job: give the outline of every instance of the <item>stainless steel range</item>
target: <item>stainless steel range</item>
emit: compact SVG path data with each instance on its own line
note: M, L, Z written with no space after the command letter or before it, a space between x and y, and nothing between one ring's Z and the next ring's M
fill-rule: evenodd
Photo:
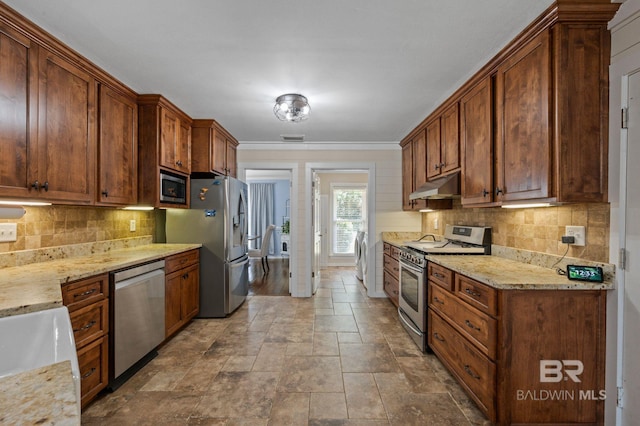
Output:
M491 228L470 226L446 225L444 241L436 241L434 236L428 234L434 241L418 241L406 243L400 253L400 272L399 317L403 326L423 352L428 351L427 340L427 269L428 263L426 255L489 255L491 250Z

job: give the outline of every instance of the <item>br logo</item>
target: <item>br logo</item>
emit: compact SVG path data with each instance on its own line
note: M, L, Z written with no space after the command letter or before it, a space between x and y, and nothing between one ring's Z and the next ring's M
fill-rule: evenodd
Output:
M582 362L578 360L540 360L540 382L555 383L570 379L574 382L578 383L581 382L579 375L583 373L584 367Z

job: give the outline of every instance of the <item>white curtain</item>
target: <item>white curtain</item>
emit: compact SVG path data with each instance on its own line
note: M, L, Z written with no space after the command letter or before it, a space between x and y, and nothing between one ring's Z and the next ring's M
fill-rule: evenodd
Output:
M264 236L266 229L269 225L274 224L275 216L275 184L271 183L249 183L249 208L250 218L248 231L250 235L259 235ZM269 254L275 254L275 239L273 234L269 246ZM251 242L250 248L260 248L263 240L259 239Z

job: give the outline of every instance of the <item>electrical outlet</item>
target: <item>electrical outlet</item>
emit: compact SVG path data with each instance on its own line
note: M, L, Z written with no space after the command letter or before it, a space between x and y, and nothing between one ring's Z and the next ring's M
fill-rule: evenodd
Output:
M438 230L439 228L438 218L436 218L433 220L433 224L434 230Z
M574 237L574 241L573 245L578 246L585 246L586 231L584 226L565 226L565 235Z
M17 239L17 223L4 223L0 225L0 242L15 242Z
M136 221L135 219L131 219L130 222L130 231L132 232L136 231Z

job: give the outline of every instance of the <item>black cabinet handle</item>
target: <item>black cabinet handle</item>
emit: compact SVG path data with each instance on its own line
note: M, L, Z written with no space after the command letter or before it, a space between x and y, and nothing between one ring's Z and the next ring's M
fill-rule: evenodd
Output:
M96 368L91 368L91 370L83 375L82 375L81 379L85 379L92 375L96 370Z
M94 289L91 289L82 293L78 293L73 295L74 298L85 296L89 295L95 292L96 290L96 288L92 288Z
M465 293L466 293L472 296L476 297L480 297L481 295L481 294L472 290L472 289L468 287L466 288L465 289Z
M434 296L433 299L433 301L439 304L440 304L444 305L444 301L440 300L437 296Z
M505 193L502 191L504 190L498 187L495 192L496 194L496 196Z
M464 368L465 372L475 379L479 380L481 377L473 372L473 371L469 365L464 365Z
M489 193L490 192L485 189L483 189L482 193L484 198L485 197L489 194Z
M442 166L439 164L435 164L434 167L435 170L437 170Z
M36 180L31 186L37 191L41 190L40 189L40 184L38 180Z
M436 332L434 333L433 334L434 338L435 338L440 341L443 342L445 342L445 339Z
M48 181L45 181L43 185L43 189L46 191L44 192L48 192L49 186Z
M108 197L108 190L104 190L106 191L102 191L102 195L105 197Z
M481 329L470 322L472 321L466 320L465 319L465 324L466 326L475 330L480 331Z
M435 272L433 274L434 278L435 277L442 280L445 279L445 276L439 273Z
M72 331L77 332L87 330L93 327L96 323L96 321L92 321L90 322L78 329L75 329Z

